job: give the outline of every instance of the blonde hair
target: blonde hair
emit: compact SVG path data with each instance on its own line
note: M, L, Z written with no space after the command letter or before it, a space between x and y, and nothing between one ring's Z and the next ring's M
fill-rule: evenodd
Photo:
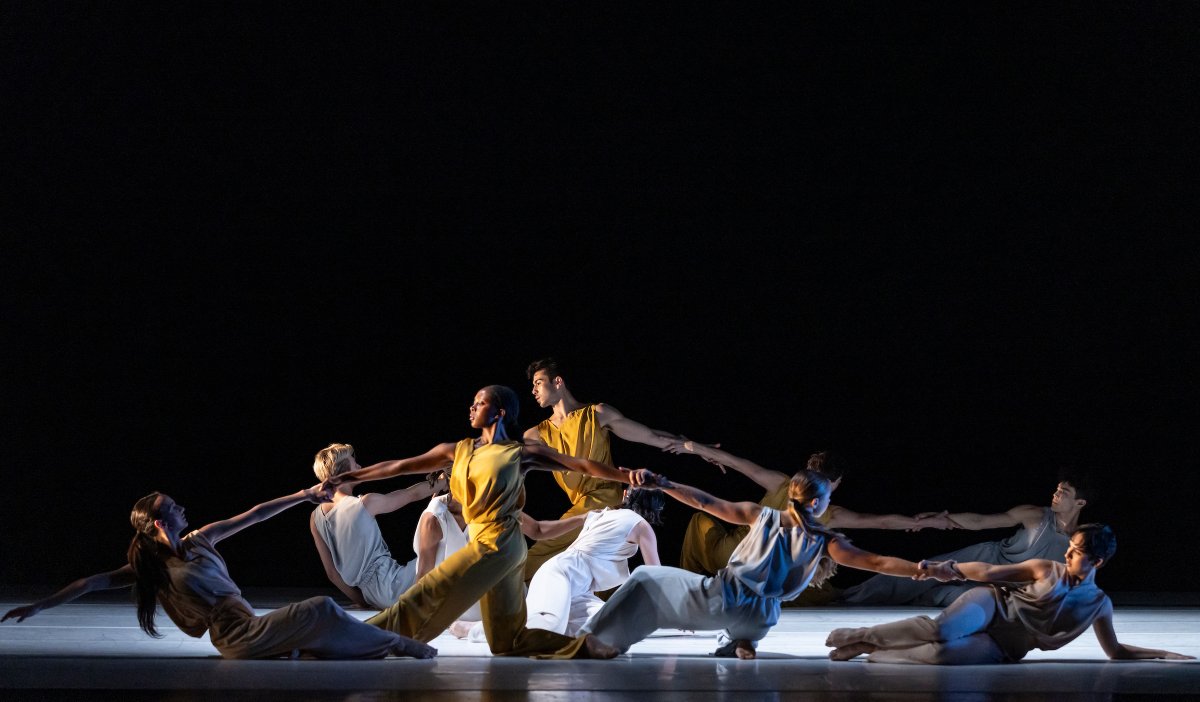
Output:
M325 481L332 477L348 471L349 461L354 455L354 449L352 445L346 444L334 443L321 450L316 454L313 466L314 473L321 481Z

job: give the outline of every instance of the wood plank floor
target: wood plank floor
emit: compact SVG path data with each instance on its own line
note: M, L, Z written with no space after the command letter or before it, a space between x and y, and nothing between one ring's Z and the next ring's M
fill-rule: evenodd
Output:
M952 668L829 662L823 640L831 628L868 625L937 610L914 608L813 608L784 610L782 620L761 645L758 661L721 660L708 655L715 646L715 632L661 631L614 661L540 661L490 657L486 646L442 636L432 642L440 651L433 661L224 661L205 639L188 638L163 619L164 639L154 640L138 631L133 605L111 594L47 611L23 623L0 624L0 692L4 699L219 699L226 702L283 697L326 700L418 699L435 693L439 700L611 700L653 697L668 700L727 699L864 699L945 700L1120 699L1146 695L1195 699L1200 688L1200 664L1193 662L1108 662L1090 633L1056 652L1033 652L1022 664ZM1123 641L1200 655L1200 607L1117 606L1116 628ZM254 602L278 607L292 592L254 596ZM29 600L7 592L0 601L0 612Z

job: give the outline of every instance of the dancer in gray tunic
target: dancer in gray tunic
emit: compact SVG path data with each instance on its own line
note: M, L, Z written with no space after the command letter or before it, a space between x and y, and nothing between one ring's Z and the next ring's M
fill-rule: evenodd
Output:
M229 575L225 562L215 548L217 542L300 503L318 501L324 494L317 486L258 505L230 519L211 523L182 536L186 523L183 508L166 495L154 492L135 503L130 520L137 532L128 551L129 563L115 570L79 579L49 597L6 613L1 621L14 618L19 622L48 608L63 604L91 591L134 586L140 626L149 635L159 637L154 621L156 604L161 604L169 617L184 633L198 638L208 631L212 645L226 658L266 658L302 655L319 658L382 658L390 654L426 658L434 657L437 650L408 638L370 626L345 613L329 597L315 597L257 617Z
M1069 541L1068 535L1077 526L1081 510L1086 503L1076 486L1067 480L1057 484L1050 507L1023 505L998 514L954 513L929 513L919 516L936 528L988 529L1019 525L1018 531L1004 540L980 543L934 557L930 560L976 561L998 565L1014 564L1033 559L1061 560ZM876 576L845 590L840 601L849 604L883 604L946 607L974 586L961 582L941 583L927 580L917 581Z
M750 502L729 503L692 487L678 484L644 469L632 472L631 479L636 486L660 489L680 501L732 523L750 525L750 531L734 551L727 566L709 578L674 567L639 567L582 629L579 638L552 656L556 658L612 658L659 628L724 629L724 643L716 655L755 658L757 643L779 619L780 601L794 598L813 580L827 578L834 563L900 576L926 575L949 581L954 575L948 564L926 568L902 559L877 555L857 549L839 534L821 526L816 519L828 508L831 485L826 476L802 469L789 481L789 509L781 511Z
M1112 530L1101 524L1078 527L1069 540L1064 563L1041 559L1000 566L980 562L960 563L946 561L966 580L995 583L1024 583L1019 587L975 587L934 618L922 616L870 627L835 629L825 642L836 649L829 653L833 660L847 660L866 653L870 662L962 665L1020 661L1031 649L1055 650L1071 642L1090 626L1109 659L1188 659L1193 657L1163 650L1143 648L1119 643L1112 625L1112 602L1095 583L1096 571L1114 555L1116 545Z

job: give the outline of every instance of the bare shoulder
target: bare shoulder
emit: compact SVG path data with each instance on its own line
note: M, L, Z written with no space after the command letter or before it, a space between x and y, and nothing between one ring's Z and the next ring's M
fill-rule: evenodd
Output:
M594 406L594 411L597 418L601 423L606 423L614 420L623 418L624 416L621 412L611 405L604 403L596 403Z
M1040 506L1030 505L1020 505L1009 510L1008 513L1012 518L1020 522L1028 528L1036 527L1042 520L1045 508Z
M540 432L538 428L539 424L529 428L523 433L523 438L527 443L544 444L542 440Z

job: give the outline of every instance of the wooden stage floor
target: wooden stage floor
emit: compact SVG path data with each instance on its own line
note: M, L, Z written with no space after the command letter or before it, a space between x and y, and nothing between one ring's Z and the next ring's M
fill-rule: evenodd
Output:
M435 660L388 659L383 661L224 661L205 639L190 639L162 618L164 639L154 640L139 632L133 606L122 595L106 594L45 612L21 624L0 624L0 695L3 699L256 700L261 699L372 700L436 698L440 700L699 700L703 699L922 700L1101 700L1152 697L1200 698L1200 665L1195 662L1108 662L1090 632L1058 652L1033 652L1022 664L960 667L908 666L827 661L823 640L830 629L866 625L937 610L917 608L812 608L784 610L782 621L762 643L758 661L711 658L716 632L660 632L614 661L544 661L490 657L486 645L463 642L444 634L432 643L440 650ZM1200 655L1200 606L1121 605L1118 598L1116 628L1123 641ZM248 591L249 600L268 609L312 593ZM0 612L46 593L7 591L0 595Z

